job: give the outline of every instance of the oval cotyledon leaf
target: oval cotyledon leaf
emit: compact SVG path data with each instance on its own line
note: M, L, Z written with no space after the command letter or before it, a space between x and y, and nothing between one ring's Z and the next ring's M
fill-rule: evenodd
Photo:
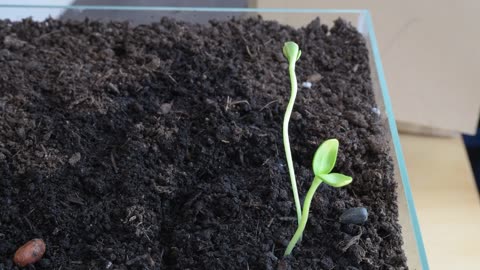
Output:
M313 168L314 174L318 176L321 175L330 173L334 167L336 162L338 151L339 145L339 141L336 139L330 139L323 142L319 147L315 153L313 160Z

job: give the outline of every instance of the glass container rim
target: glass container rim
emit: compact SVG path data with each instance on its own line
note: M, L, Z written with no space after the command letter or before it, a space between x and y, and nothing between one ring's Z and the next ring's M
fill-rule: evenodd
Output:
M263 8L219 7L197 7L193 6L187 7L163 6L155 6L147 5L143 6L125 5L52 5L30 4L0 4L0 8L47 8L51 9L55 8L62 9L93 10L119 10L130 11L182 11L213 12L254 12L277 13L285 12L286 13L317 13L346 14L361 14L365 15L370 12L366 9L329 9L307 8Z

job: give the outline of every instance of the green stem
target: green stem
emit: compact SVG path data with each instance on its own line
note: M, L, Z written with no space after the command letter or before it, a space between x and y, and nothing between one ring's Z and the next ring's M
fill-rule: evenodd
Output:
M295 71L295 61L290 61L289 66L289 72L291 83L291 96L289 102L287 106L283 123L283 139L286 157L289 174L297 213L297 221L300 225L300 220L302 216L301 206L297 186L290 145L288 131L288 125L295 101L297 92L297 81Z
M314 195L317 189L322 182L322 181L319 177L315 177L312 184L307 193L304 203L303 208L303 212L302 216L301 221L294 235L288 245L286 250L284 254L284 256L286 256L290 255L293 249L302 236L308 220L310 206Z

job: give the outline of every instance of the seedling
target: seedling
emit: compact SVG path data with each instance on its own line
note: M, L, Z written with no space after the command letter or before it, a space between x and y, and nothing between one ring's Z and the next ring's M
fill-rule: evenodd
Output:
M337 188L345 186L352 182L352 177L337 173L330 173L335 166L339 145L338 139L329 139L321 144L314 155L313 166L314 177L313 182L308 191L304 202L301 220L295 233L288 245L286 250L284 256L290 255L293 249L302 236L308 220L311 202L316 191L322 182Z
M288 124L293 107L297 92L297 84L295 70L295 63L300 58L301 52L297 44L293 42L285 42L283 49L283 54L288 59L289 65L289 72L291 83L291 96L286 111L283 124L283 138L289 172L298 218L298 226L294 235L289 243L285 252L284 256L290 255L293 249L300 239L301 239L308 220L311 202L316 191L322 182L336 188L345 186L352 182L352 177L337 173L332 173L337 158L339 143L337 139L330 139L323 142L316 151L313 160L313 171L315 176L306 196L303 206L303 211L301 208L295 176L289 141L288 130Z
M297 93L297 81L295 71L295 65L296 61L300 58L301 54L299 47L296 43L289 41L284 44L283 51L284 56L287 58L289 66L289 73L291 85L291 94L290 99L287 105L283 123L283 140L285 151L287 163L293 194L295 204L297 213L297 221L300 226L300 219L301 221L302 213L301 206L299 198L293 163L290 146L288 130L288 126L291 115L295 101Z

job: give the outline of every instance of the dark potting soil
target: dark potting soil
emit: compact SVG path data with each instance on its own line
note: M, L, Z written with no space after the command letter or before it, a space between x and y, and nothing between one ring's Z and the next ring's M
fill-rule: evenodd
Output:
M11 269L13 252L31 238L43 238L47 245L46 257L35 265L35 269L276 269L285 265L294 269L406 269L399 223L392 161L388 151L384 119L376 114L365 41L353 27L339 19L330 30L317 20L299 30L254 18L212 23L208 27L166 20L133 28L126 23L66 22L51 20L41 23L28 20L18 23L0 22L0 269ZM313 87L300 89L290 124L290 137L301 198L312 182L311 162L315 149L326 139L336 137L340 142L340 151L335 171L354 176L353 184L338 190L322 184L315 196L309 221L302 241L286 261L281 260L285 247L296 228L295 212L281 136L283 115L290 92L286 61L280 51L286 40L298 41L303 53L297 66L298 82L311 81ZM369 209L369 220L363 225L344 225L337 221L344 209L360 206Z

